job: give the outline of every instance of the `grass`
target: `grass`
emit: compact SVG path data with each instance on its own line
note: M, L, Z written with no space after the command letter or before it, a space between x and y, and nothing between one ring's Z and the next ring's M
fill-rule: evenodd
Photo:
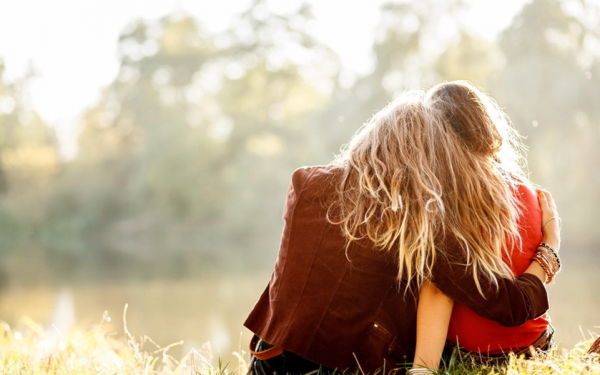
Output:
M124 313L124 337L117 337L111 330L110 318L105 314L101 323L84 330L76 330L66 335L46 330L31 319L22 318L15 330L0 321L0 374L36 375L40 374L109 375L163 374L168 375L182 374L191 375L245 375L247 368L247 353L242 351L233 354L238 358L237 368L228 368L220 363L213 365L198 350L193 350L180 359L176 359L169 355L169 349L182 343L175 343L166 347L160 347L147 337L134 338L126 328L126 321ZM600 358L585 356L593 338L578 344L572 349L557 348L535 359L524 359L511 356L507 365L502 367L477 365L454 355L444 369L437 373L445 375L463 374L508 375L535 374L600 374Z
M600 375L600 357L596 354L587 356L587 352L594 339L581 341L573 349L564 349L559 346L545 353L538 353L536 357L532 359L526 359L522 356L517 358L512 352L509 356L507 364L500 366L488 365L490 366L482 365L460 357L460 355L453 355L445 369L439 371L438 374L449 375L473 375L477 374L490 375L520 375L531 374L550 375L559 374L563 375L578 374L596 374Z
M29 375L53 374L60 375L176 375L231 375L235 374L244 375L247 367L244 357L245 353L233 353L240 360L236 369L225 368L220 361L216 366L210 363L206 355L197 350L192 350L181 359L176 359L169 355L169 349L182 344L181 342L161 347L145 336L137 338L131 335L127 329L125 308L124 319L125 334L118 338L111 330L111 320L106 313L100 324L91 327L84 330L74 330L66 335L53 330L46 330L34 321L26 317L21 318L17 328L13 329L6 323L0 322L0 374Z

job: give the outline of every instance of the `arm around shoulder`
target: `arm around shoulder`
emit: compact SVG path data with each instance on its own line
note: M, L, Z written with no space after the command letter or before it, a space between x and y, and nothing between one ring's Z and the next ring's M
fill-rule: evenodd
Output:
M457 259L440 259L434 266L433 281L443 293L455 301L467 306L482 317L495 321L504 326L518 326L545 313L549 307L547 291L543 283L537 276L530 274L524 274L514 278L497 278L497 285L487 278L479 278L480 286L484 293L480 293L475 282L472 271L466 266L464 261Z

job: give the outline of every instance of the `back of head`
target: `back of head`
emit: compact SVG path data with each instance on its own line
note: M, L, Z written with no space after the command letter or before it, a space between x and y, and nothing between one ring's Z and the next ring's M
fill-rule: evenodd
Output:
M443 186L439 178L442 171L449 169L446 143L448 138L447 130L442 126L442 119L431 109L423 105L424 90L408 92L390 104L378 113L358 131L336 161L344 171L342 180L338 188L338 199L333 208L331 218L332 222L339 224L349 240L369 239L380 250L397 252L399 268L399 278L423 280L430 270L436 239L440 236L444 205L442 200Z
M470 153L475 156L490 157L497 162L502 169L523 179L522 169L525 163L521 155L524 148L517 133L508 117L505 113L493 99L478 89L468 81L452 81L439 84L431 88L424 97L426 105L439 111Z
M524 148L517 133L507 116L493 99L466 81L453 81L439 84L430 89L425 96L425 105L437 111L454 134L459 145L453 152L453 173L458 175L456 191L448 190L444 200L447 213L445 224L448 229L461 242L476 276L479 272L495 281L496 275L511 276L502 259L503 253L512 250L510 246L520 246L520 237L517 225L517 219L520 212L520 204L513 192L514 185L528 182L523 174L524 159L521 153Z

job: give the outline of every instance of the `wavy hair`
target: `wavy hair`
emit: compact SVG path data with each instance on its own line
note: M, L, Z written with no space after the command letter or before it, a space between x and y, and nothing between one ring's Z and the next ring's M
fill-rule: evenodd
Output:
M516 222L520 211L519 204L513 193L514 185L525 182L521 152L523 148L518 135L505 114L492 99L464 80L437 85L427 91L419 90L410 92L391 103L375 115L359 130L334 161L343 171L341 180L337 188L337 201L331 206L330 222L340 225L348 243L368 238L379 250L394 251L398 258L398 279L407 279L407 289L413 279L419 284L432 276L432 270L437 257L446 255L443 240L450 236L456 238L465 256L467 266L471 268L479 292L483 295L479 280L481 276L490 278L496 286L498 277L513 277L502 257L503 252L521 242Z

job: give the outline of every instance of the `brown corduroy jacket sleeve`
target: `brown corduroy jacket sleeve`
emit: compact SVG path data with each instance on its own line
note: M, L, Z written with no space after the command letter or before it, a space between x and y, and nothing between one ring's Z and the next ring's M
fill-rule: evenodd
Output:
M482 317L493 320L504 326L518 326L545 313L549 307L548 297L544 284L534 275L525 273L513 279L506 279L498 278L498 286L493 285L491 281L483 276L479 280L484 296L478 291L473 279L473 275L464 264L465 262L458 257L449 257L435 262L432 281L441 291L454 300L464 304Z

